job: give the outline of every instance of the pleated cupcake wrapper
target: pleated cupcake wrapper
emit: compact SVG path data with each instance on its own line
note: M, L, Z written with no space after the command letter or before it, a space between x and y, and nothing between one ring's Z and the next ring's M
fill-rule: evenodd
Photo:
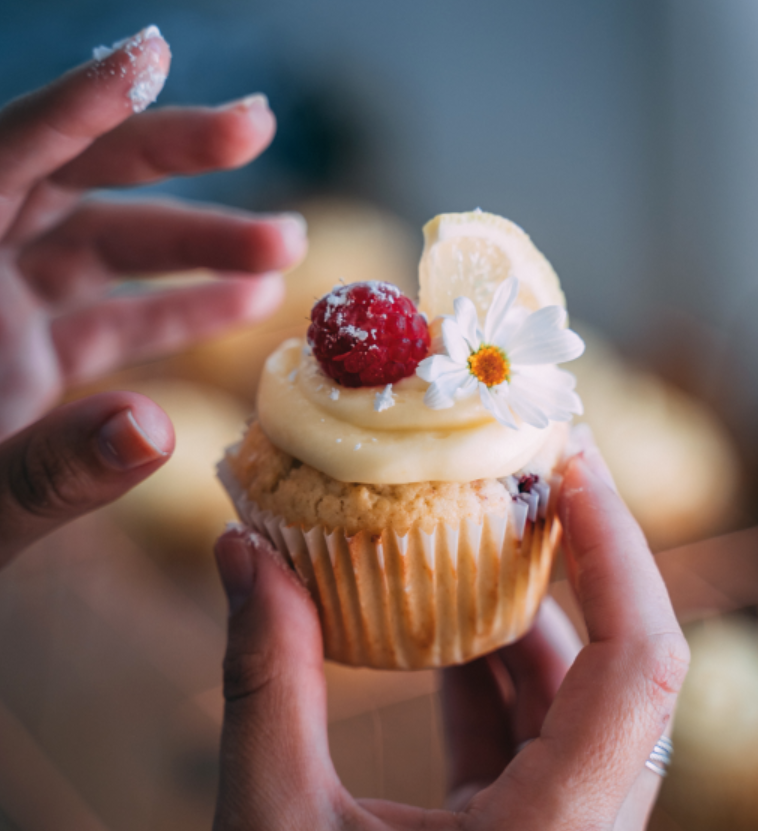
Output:
M512 502L508 515L486 514L481 524L464 520L455 526L440 523L430 534L416 526L403 536L389 529L376 536L363 532L348 537L340 528L330 533L319 527L307 529L288 524L281 518L260 509L244 492L225 461L219 465L219 477L234 502L241 521L265 535L291 563L310 592L319 610L327 658L347 664L371 667L417 669L465 662L519 638L530 627L547 587L561 529L555 514L556 481L535 495L521 494Z

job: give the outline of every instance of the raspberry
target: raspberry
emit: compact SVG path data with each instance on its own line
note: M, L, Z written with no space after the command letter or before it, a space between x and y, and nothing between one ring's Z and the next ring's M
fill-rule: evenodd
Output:
M526 474L521 476L518 483L518 489L519 493L524 493L529 494L536 483L539 482L539 476L535 474Z
M430 344L430 338L426 321L416 310L412 302L391 284L373 281L339 286L315 304L306 338L325 374L346 387L378 386L393 383L414 373L418 364L427 354Z

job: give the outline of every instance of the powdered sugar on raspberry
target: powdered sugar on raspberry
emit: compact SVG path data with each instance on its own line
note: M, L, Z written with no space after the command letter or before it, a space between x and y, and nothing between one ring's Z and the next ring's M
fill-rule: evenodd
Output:
M329 321L333 313L337 311L348 303L348 295L342 291L347 287L343 284L338 284L333 288L331 293L326 296L327 309L324 316L325 321ZM399 289L391 284L374 281L366 281L363 285L367 287L371 293L379 299L390 300L394 297L403 296Z
M343 287L338 285L333 288L332 293L326 296L326 308L324 314L324 321L330 321L334 313L338 311L340 307L344 306L347 302L347 297L338 291Z
M349 324L343 327L343 331L349 336L354 338L359 341L365 341L369 337L369 333L364 330L360 329L355 326Z

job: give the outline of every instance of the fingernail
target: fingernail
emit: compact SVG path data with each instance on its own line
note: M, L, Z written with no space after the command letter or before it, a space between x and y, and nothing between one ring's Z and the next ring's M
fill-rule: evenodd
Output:
M566 455L570 457L581 453L588 449L596 448L596 444L593 432L589 424L584 422L573 425L570 431L566 449Z
M599 451L596 449L591 451L587 451L581 455L588 468L609 487L617 494L618 492L617 486L609 468Z
M160 31L157 25L151 24L142 30L142 35L144 40L148 40L154 38L161 38L162 36Z
M254 583L254 568L250 543L242 536L224 535L218 541L214 550L223 587L228 599L230 614L234 614L239 611L246 602L252 591Z
M126 409L115 414L101 427L98 436L98 443L101 455L109 466L120 471L130 470L169 456L169 451L166 445L166 437L163 432L152 435L138 423L131 409Z
M580 457L592 473L596 476L615 492L619 492L610 470L607 465L595 442L593 433L589 425L582 423L572 429L569 445L574 455Z
M109 47L103 45L93 48L93 56L95 60L100 61L104 60L115 52L121 50L126 51L134 60L133 53L136 48L146 46L148 41L156 39L163 39L159 28L155 25L149 25L135 34L127 37L115 42Z
M237 109L243 111L248 111L269 110L269 104L267 96L262 93L256 93L226 103L218 106L217 109L222 110L228 110Z
M294 212L291 212L279 215L278 222L284 245L289 256L293 259L299 259L305 252L307 245L307 223L305 219L301 214Z
M270 130L274 118L269 106L268 98L263 93L258 93L241 98L220 106L218 109L228 111L236 111L245 115L253 124L261 132Z
M298 212L291 211L293 212L286 212L280 215L281 220L293 223L297 228L301 236L305 237L307 235L308 227L307 221L303 215Z

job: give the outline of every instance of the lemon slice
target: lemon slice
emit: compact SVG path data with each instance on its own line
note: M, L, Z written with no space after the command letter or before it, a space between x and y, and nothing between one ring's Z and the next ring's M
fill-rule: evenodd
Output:
M496 215L477 210L472 212L441 214L423 226L425 243L420 265L420 297L419 308L431 320L440 315L452 314L454 300L460 296L468 296L475 304L479 317L483 321L495 290L507 277L514 275L521 281L518 302L533 310L549 305L565 306L565 299L557 276L547 260L534 245L527 234L515 223Z

